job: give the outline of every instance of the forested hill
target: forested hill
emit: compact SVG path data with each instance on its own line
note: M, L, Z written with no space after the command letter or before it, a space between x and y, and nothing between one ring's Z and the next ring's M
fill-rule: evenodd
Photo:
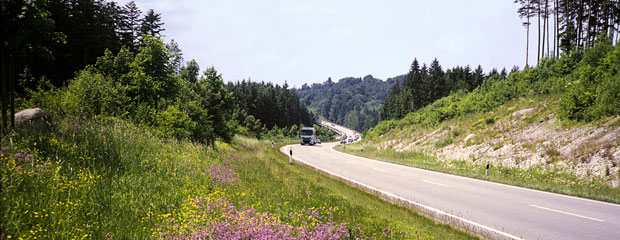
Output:
M349 127L359 131L369 129L377 123L384 101L388 95L392 85L397 81L402 82L406 75L390 78L385 81L375 78L371 75L368 75L363 78L356 78L350 77L341 79L337 82L333 82L330 77L327 81L320 84L316 83L309 86L305 84L297 92L302 102L316 113L322 116L329 121Z

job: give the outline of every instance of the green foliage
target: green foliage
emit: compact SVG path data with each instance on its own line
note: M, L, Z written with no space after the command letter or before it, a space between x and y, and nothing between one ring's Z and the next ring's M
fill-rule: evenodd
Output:
M362 78L344 78L335 83L330 78L325 82L321 84L314 84L310 87L304 84L301 89L297 89L297 93L303 103L319 115L332 122L343 125L356 130L362 131L375 125L378 121L383 104L389 92L389 90L395 82L402 80L405 76L398 76L384 81L374 78L371 74Z
M581 121L589 121L596 120L602 117L616 115L620 114L620 77L618 74L620 71L620 48L612 46L610 40L603 38L596 43L593 48L586 50L583 59L573 73L567 77L573 81L568 82L565 93L560 103L560 116L569 119Z
M489 78L496 78L500 80L506 77L495 72L490 74L487 81L480 66L473 72L468 66L464 67L457 66L444 72L437 59L432 62L430 68L427 68L425 64L421 67L415 58L409 72L402 83L398 82L392 87L383 107L380 120L398 119L402 118L409 113L418 110L451 93L471 91L485 82L492 80ZM435 118L441 117L434 115Z
M187 113L180 110L174 105L170 105L163 111L157 113L155 121L157 125L156 124L156 128L162 133L162 137L173 137L177 139L186 139L190 137L197 123L192 120Z
M66 112L78 115L83 114L88 116L103 115L122 115L125 111L125 105L129 102L124 92L124 88L119 84L114 82L111 78L107 77L91 68L81 71L75 79L71 81L67 89L65 101Z
M462 90L437 100L423 108L410 113L398 120L381 121L369 132L365 139L372 139L376 138L393 128L398 128L418 124L422 127L435 126L443 121L468 114L481 113L487 112L518 97L554 94L561 95L558 111L558 115L563 119L588 122L606 117L620 114L620 53L620 46L611 47L611 42L602 37L593 48L573 52L558 59L544 59L534 68L527 68L521 71L514 71L505 78L500 74L493 72L486 77L481 85L470 92ZM495 119L482 119L487 124L492 124Z
M262 82L260 83L242 80L235 83L228 83L226 87L233 94L235 105L238 109L238 113L236 116L238 122L245 122L248 116L251 116L260 122L266 129L272 129L276 127L283 128L301 124L308 125L312 125L315 121L315 117L305 106L301 104L297 95L293 89L288 89L287 85L281 86ZM257 127L247 126L249 130L252 127L254 134L259 133L255 131L261 131L261 128Z

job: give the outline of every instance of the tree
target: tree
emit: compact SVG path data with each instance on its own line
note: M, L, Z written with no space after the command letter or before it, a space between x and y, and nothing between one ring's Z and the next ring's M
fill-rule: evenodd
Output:
M165 24L161 21L161 14L157 13L155 13L153 9L150 9L146 14L141 20L140 30L140 34L143 35L159 36L161 32L165 30L162 26Z
M198 63L193 59L189 61L188 61L186 65L181 68L181 79L182 79L188 82L193 83L197 82L199 75L200 68L199 67Z
M232 93L229 93L224 86L222 76L216 72L215 68L212 67L205 70L204 75L199 81L200 90L198 93L202 109L206 110L207 115L212 125L215 135L228 143L232 140L234 129L228 122L232 120L233 100ZM207 139L205 142L212 144L216 139Z
M149 105L154 105L157 110L160 98L170 99L176 96L179 87L179 83L170 64L170 56L165 48L163 43L159 37L144 36L143 41L145 46L141 47L132 64L131 81L128 87L129 94L138 104L145 103Z
M122 13L122 19L120 27L121 34L122 40L123 45L128 46L132 52L137 50L138 42L138 35L140 28L140 19L141 11L136 5L134 1L129 1L124 7Z
M26 1L0 1L0 7L1 11L0 16L2 27L0 31L0 69L1 87L0 92L2 124L3 129L7 129L9 117L12 126L16 125L14 122L15 108L14 100L15 94L15 73L20 72L32 65L31 63L36 59L53 59L52 51L49 47L50 43L61 42L64 40L64 35L53 30L54 24L45 1L40 0ZM10 108L10 112L6 111Z
M171 57L170 62L175 74L180 75L181 73L182 65L184 60L183 57L182 51L178 45L178 43L173 39L167 44L166 45L166 49L169 53Z
M517 3L521 4L521 6L518 10L519 16L521 18L526 18L526 20L527 21L523 22L523 25L526 29L526 58L525 65L526 67L530 64L528 63L529 59L529 33L531 22L530 23L530 18L534 16L535 12L534 13L535 7L532 1L530 0L515 0L515 3Z

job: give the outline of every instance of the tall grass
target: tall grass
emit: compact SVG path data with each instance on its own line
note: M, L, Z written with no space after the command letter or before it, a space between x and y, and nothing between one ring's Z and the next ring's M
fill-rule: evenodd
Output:
M398 207L300 165L289 165L286 158L271 147L270 142L238 137L235 144L218 143L213 148L187 141L161 139L141 127L116 119L82 120L78 118L66 118L47 130L18 130L3 137L0 164L0 173L2 197L0 202L1 228L0 239L149 239L187 238L205 236L219 239L272 237L293 239L384 238L402 239L415 238L463 239L471 236L420 216L405 208Z

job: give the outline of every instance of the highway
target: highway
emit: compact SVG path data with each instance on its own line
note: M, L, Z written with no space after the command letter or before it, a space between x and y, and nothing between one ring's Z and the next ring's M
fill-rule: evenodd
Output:
M316 146L286 145L279 150L288 155L289 150L293 150L293 158L296 162L306 164L328 174L394 202L406 205L438 221L446 222L484 237L492 239L620 239L620 205L528 189L409 167L355 156L339 152L332 148L339 143L324 143ZM352 136L355 132L341 126L333 125L340 132ZM324 126L332 127L330 122L322 122Z

